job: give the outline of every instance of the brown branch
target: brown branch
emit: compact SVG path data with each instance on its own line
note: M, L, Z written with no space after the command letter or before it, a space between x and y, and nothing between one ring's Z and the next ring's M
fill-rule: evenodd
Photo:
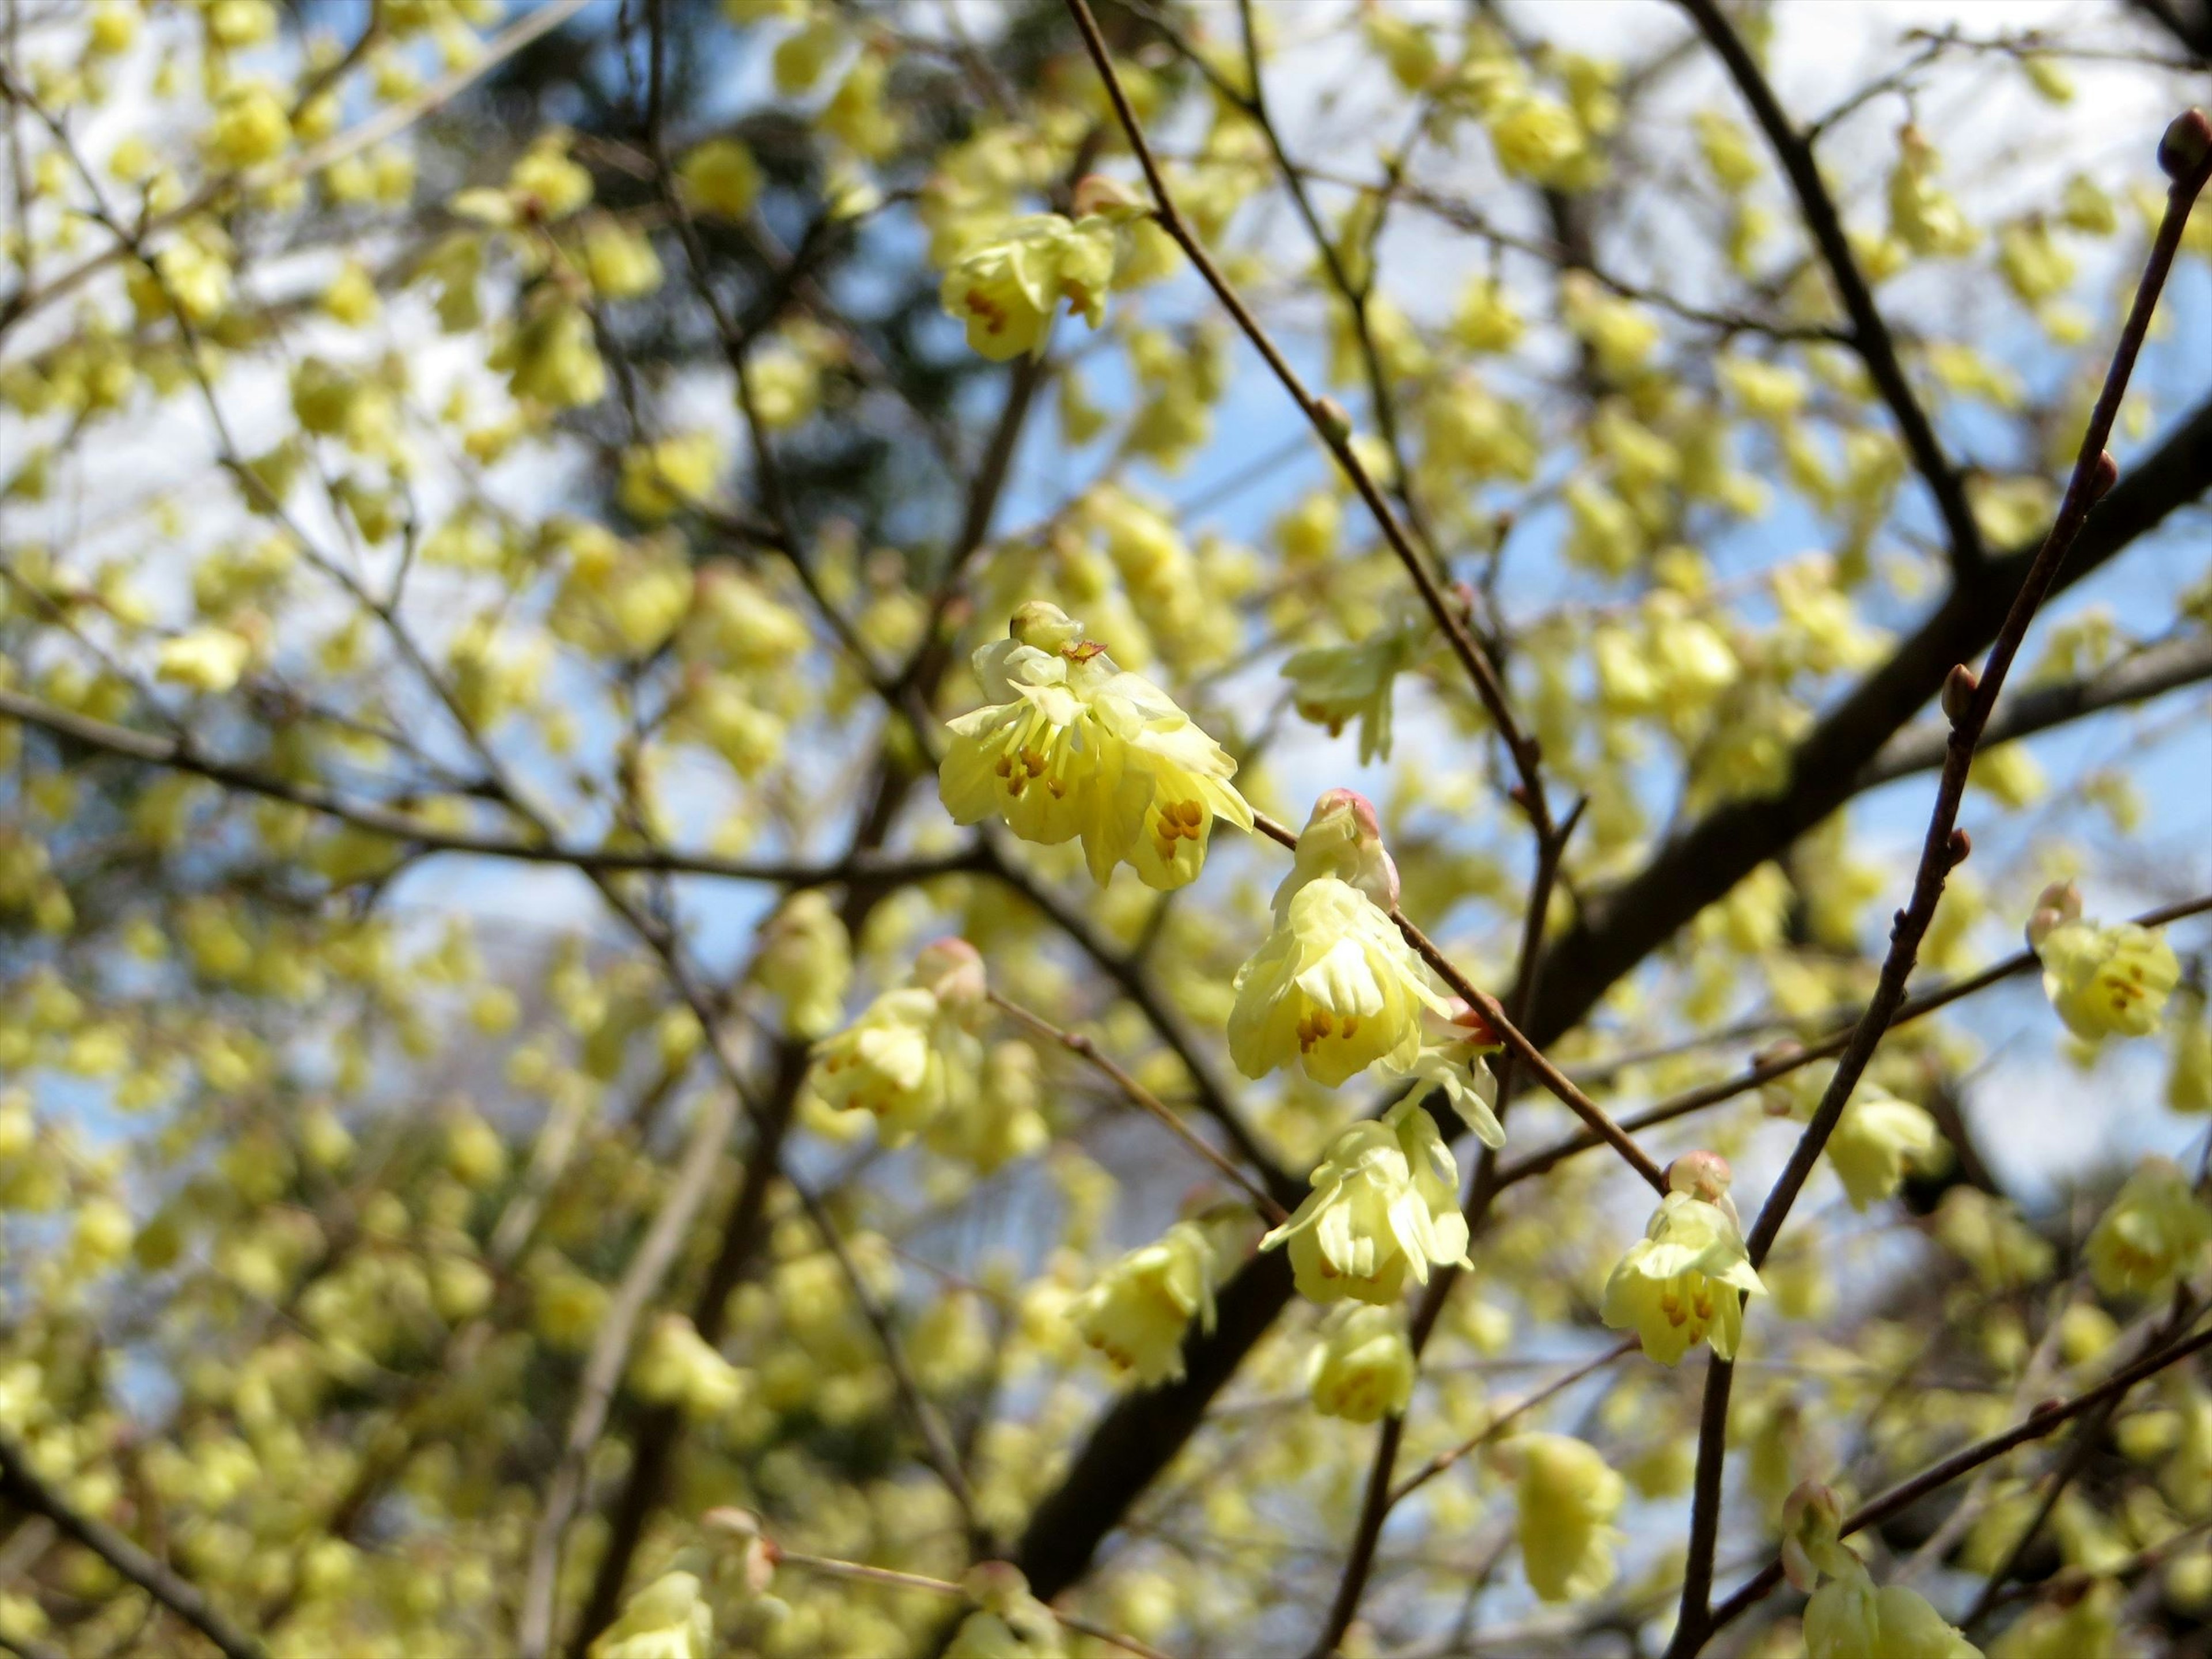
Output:
M1844 1050L1865 1012L1863 1008L1841 1016L1842 1023L1829 1035L1756 1062L1739 1075L1688 1090L1619 1120L1622 1127L1631 1132L1672 1121L1735 1097ZM1902 1003L1888 1022L1892 1030L1996 984L2039 968L2039 957L2025 948L1981 969ZM1497 1177L1501 1188L1540 1175L1566 1158L1604 1143L1592 1133L1575 1135L1507 1164ZM2212 910L2212 894L2152 908L2130 919L2141 927L2158 927ZM1833 1024L1833 1016L1815 1024Z
M1974 1443L1887 1490L1845 1518L1839 1530L1846 1536L1880 1523L1946 1485L2025 1443L2043 1437L2082 1413L2120 1398L2142 1382L2212 1346L2212 1327L2142 1358L2099 1385L2059 1404L2039 1409L2011 1428ZM1712 1609L1705 1634L1716 1634L1781 1584L1784 1574L1778 1558Z
M1389 501L1352 447L1350 427L1341 410L1311 392L1183 218L1128 99L1087 0L1066 0L1154 198L1158 219L1271 369L1353 484L1466 672L1511 757L1520 781L1515 796L1540 834L1551 824L1540 773L1538 746L1513 715L1498 671L1469 633L1465 619L1449 600Z
M703 1103L676 1176L611 1299L590 1352L562 1442L562 1453L532 1534L518 1629L518 1651L528 1659L541 1659L550 1646L561 1551L569 1522L582 1498L590 1454L598 1443L630 1352L636 1326L672 1265L723 1156L738 1115L736 1095L717 1090Z
M102 1559L108 1566L205 1637L228 1659L268 1659L263 1644L217 1610L196 1585L106 1523L82 1510L35 1471L24 1450L8 1435L0 1432L0 1494L52 1522L62 1534Z
M885 887L982 868L984 854L977 845L942 854L891 859L860 855L829 864L797 860L741 860L655 848L634 850L587 848L446 829L411 812L346 797L337 791L204 754L190 734L167 739L88 716L0 687L0 717L38 727L67 741L126 759L205 778L230 789L283 800L425 850L570 866L584 872L690 874L800 888L849 884Z
M1271 1222L1279 1225L1288 1220L1290 1212L1265 1188L1190 1128L1179 1115L1116 1062L1087 1035L1059 1027L1038 1013L993 990L987 993L990 1003L1043 1039L1055 1043L1086 1061L1110 1079L1132 1103L1158 1121L1203 1161L1243 1192Z
M2212 678L2212 636L2170 640L2147 647L2095 673L2073 680L2030 687L2008 700L1990 722L1981 742L1986 747L2026 737L2109 708L2139 703ZM1889 742L1855 781L1862 790L1942 764L1948 737L1943 728L1932 724L1911 726Z
M1908 904L1897 915L1877 988L1809 1121L1746 1237L1748 1256L1754 1267L1765 1260L1904 997L1922 939L1932 921L1949 872L1967 856L1971 843L1955 827L1975 750L2027 631L2095 501L2117 479L2117 468L2105 447L2193 204L2212 172L2212 133L2202 114L2191 110L2175 121L2160 150L2172 179L2166 209L2087 426L2057 515L2022 580L1978 678L1960 664L1947 682L1946 704L1953 731ZM1709 1598L1719 1521L1720 1488L1731 1366L1716 1358L1710 1364L1681 1605L1668 1659L1688 1659L1700 1650L1712 1630ZM1748 56L1709 0L1684 0L1722 50Z
M1564 1373L1503 1412L1470 1437L1435 1455L1390 1492L1390 1503L1395 1505L1431 1480L1445 1473L1523 1415L1639 1346L1641 1339L1631 1335Z
M1986 561L1984 545L1960 475L1951 464L1907 379L1892 337L1850 246L1838 210L1822 178L1810 143L1796 130L1753 55L1714 0L1679 0L1722 60L1788 177L1802 216L1826 267L1851 326L1850 343L1895 421L1916 468L1935 500L1948 538L1953 567L1962 572L1977 569Z

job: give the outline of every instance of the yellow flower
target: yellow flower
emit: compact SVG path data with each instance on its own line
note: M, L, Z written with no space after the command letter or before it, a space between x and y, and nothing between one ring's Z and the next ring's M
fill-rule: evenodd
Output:
M1671 1188L1648 1224L1646 1237L1631 1247L1614 1267L1605 1288L1601 1316L1608 1328L1636 1331L1649 1358L1673 1366L1699 1340L1708 1340L1720 1358L1733 1359L1741 1337L1743 1296L1765 1291L1751 1263L1726 1187L1726 1164L1712 1154L1694 1154L1678 1160L1669 1171Z
M1861 1211L1893 1194L1902 1182L1907 1164L1926 1158L1940 1144L1935 1121L1923 1109L1875 1089L1862 1089L1844 1109L1827 1143L1826 1155L1854 1209Z
M199 692L218 695L234 688L252 658L252 647L248 641L228 629L203 626L163 643L156 656L156 676L160 680L182 684Z
M1232 1058L1243 1074L1256 1079L1293 1061L1323 1086L1334 1086L1379 1060L1400 1073L1413 1071L1421 1055L1424 1011L1449 1015L1449 1005L1386 914L1365 892L1335 876L1321 876L1295 890L1276 927L1237 975L1228 1033Z
M739 1403L744 1394L745 1375L703 1340L688 1317L669 1311L658 1316L632 1362L629 1382L638 1397L651 1403L679 1406L687 1417L702 1421L724 1416Z
M750 213L763 183L760 168L748 149L739 140L719 137L702 143L687 154L677 170L687 198L700 210L732 219L742 219Z
M996 814L1024 840L1054 845L1080 836L1090 871L1103 887L1118 863L1129 863L1146 885L1164 890L1184 885L1202 868L1210 830L1217 817L1249 830L1251 810L1231 783L1236 763L1166 696L1144 677L1121 670L1056 607L1033 600L1015 612L1008 639L982 647L973 660L988 705L948 723L951 738L940 768L940 797L956 821L967 825Z
M567 155L568 135L556 130L540 137L511 168L506 189L520 211L527 216L548 220L562 219L580 210L591 201L594 187L590 172Z
M2063 1022L2077 1036L2092 1042L2112 1036L2141 1036L2156 1031L2166 998L2179 979L2179 965L2172 949L2158 933L2134 923L2101 924L2076 919L2065 921L2044 931L2034 945L2044 967L2043 988Z
M1428 1036L1409 1075L1413 1082L1413 1099L1433 1087L1441 1091L1458 1116L1485 1144L1495 1149L1504 1145L1505 1134L1496 1114L1497 1080L1487 1066L1486 1057L1503 1047L1482 1016L1462 1000L1453 996L1443 1016L1427 1018Z
M221 95L204 141L212 160L221 165L240 169L268 161L280 154L292 139L292 131L283 102L268 85L256 82L234 86Z
M2123 1187L2090 1234L2087 1247L2087 1261L2097 1288L2108 1296L2155 1294L2192 1270L2207 1242L2212 1242L2212 1212L2196 1197L2186 1175L2168 1158L2147 1158Z
M939 295L944 310L966 322L969 346L988 358L1000 362L1024 354L1042 355L1055 312L1064 299L1095 328L1103 317L1105 295L1112 280L1116 256L1116 228L1108 218L1096 215L1073 222L1059 215L1036 215L1016 220L995 238L969 252L946 272Z
M1291 682L1294 705L1304 718L1327 726L1333 737L1354 719L1358 724L1360 763L1366 764L1378 757L1387 761L1390 752L1393 684L1399 672L1413 665L1424 641L1421 619L1402 614L1357 643L1308 648L1293 653L1283 665L1281 674Z
M1070 1305L1070 1316L1087 1342L1144 1387L1181 1378L1185 1375L1181 1342L1194 1316L1210 1332L1214 1322L1213 1283L1215 1263L1212 1245L1198 1223L1182 1220L1170 1227L1161 1238L1129 1253L1105 1270L1096 1283Z
M1314 1301L1357 1300L1382 1305L1398 1299L1408 1275L1426 1285L1431 1266L1464 1265L1468 1231L1458 1203L1458 1174L1455 1162L1427 1114L1410 1099L1392 1109L1382 1120L1357 1123L1339 1135L1310 1178L1312 1190L1291 1218L1261 1239L1262 1249L1287 1244L1297 1289Z
M970 1569L962 1578L962 1589L978 1607L961 1625L942 1659L1060 1659L1066 1650L1060 1626L1050 1609L1033 1596L1022 1573L1006 1562L986 1561Z
M2166 1104L2179 1113L2212 1112L2212 1021L2207 1021L2205 993L2186 987L2176 1007L2177 1017L2172 1027L2170 1062L2165 1091Z
M1585 1598L1605 1590L1614 1577L1613 1547L1622 1535L1611 1523L1625 1496L1625 1482L1590 1445L1571 1437L1534 1433L1511 1442L1511 1451L1521 1465L1517 1485L1517 1533L1531 1589L1546 1602Z
M945 939L926 948L917 959L912 983L878 996L852 1026L816 1045L810 1080L816 1093L834 1110L866 1110L876 1116L883 1145L902 1145L944 1111L965 1107L977 1089L981 1048L969 1027L982 1012L984 994L981 957L965 940Z
M1499 165L1506 173L1542 183L1556 183L1583 152L1585 137L1573 111L1560 102L1539 94L1522 93L1503 100L1486 118L1486 125Z
M1969 252L1978 240L1978 232L1967 222L1956 200L1934 181L1941 163L1933 148L1909 123L1899 133L1899 156L1889 179L1888 197L1891 234L1914 252L1926 257L1950 257Z
M837 1024L853 974L849 938L835 906L820 890L810 889L793 894L763 928L762 946L753 974L763 988L782 1000L784 1028L791 1036L811 1039L823 1036Z
M620 1616L600 1634L589 1649L589 1659L709 1659L714 1647L712 1611L702 1597L700 1580L690 1572L676 1571L665 1574L629 1599Z
M1795 1587L1812 1593L1803 1617L1803 1636L1808 1659L1980 1659L1979 1652L1915 1592L1899 1584L1876 1589L1859 1557L1840 1541L1841 1504L1833 1491L1814 1481L1794 1488L1784 1504L1782 1559L1785 1574Z
M1034 1048L1018 1038L994 1044L985 1057L980 1088L971 1100L938 1117L927 1130L927 1143L933 1152L970 1164L978 1173L988 1175L1008 1162L1041 1152L1050 1142L1051 1130L1039 1109L1042 1095L1042 1066Z
M1403 1412L1410 1399L1417 1366L1402 1313L1397 1308L1358 1305L1346 1308L1331 1322L1310 1358L1308 1376L1313 1402L1322 1413L1363 1424Z

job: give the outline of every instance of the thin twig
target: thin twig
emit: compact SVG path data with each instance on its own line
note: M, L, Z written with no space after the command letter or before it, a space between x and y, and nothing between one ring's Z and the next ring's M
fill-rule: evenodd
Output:
M9 1434L0 1433L0 1495L52 1522L64 1535L100 1557L108 1566L205 1637L228 1659L268 1659L263 1645L216 1608L198 1587L105 1522L82 1510L37 1473L25 1452Z
M1762 1263L1904 998L1905 988L1951 870L1967 856L1971 843L1955 826L1976 747L2034 616L2094 505L2118 476L2106 445L2194 201L2212 173L2212 136L2194 110L2176 121L2170 133L2200 141L2170 186L2164 214L2081 443L2060 509L2021 583L1978 678L1962 665L1954 670L1947 699L1953 732L1907 907L1898 912L1875 992L1842 1054L1823 1097L1746 1237L1752 1265ZM1714 1627L1709 1600L1718 1524L1730 1368L1716 1358L1710 1365L1680 1609L1668 1659L1686 1659L1699 1651ZM1744 47L1709 0L1684 0L1724 57L1748 58Z
M1476 641L1382 493L1352 447L1350 428L1341 411L1312 394L1267 331L1220 270L1176 203L1113 64L1110 53L1086 0L1066 2L1155 200L1158 218L1278 379L1354 485L1472 682L1480 700L1510 752L1520 781L1516 798L1540 832L1551 823L1540 779L1538 745L1516 720L1495 666Z
M992 1004L1040 1036L1083 1059L1109 1078L1135 1104L1162 1124L1194 1153L1245 1194L1270 1221L1279 1224L1287 1220L1289 1212L1262 1187L1199 1135L1179 1115L1111 1058L1088 1035L1060 1028L1040 1014L993 990L986 993Z

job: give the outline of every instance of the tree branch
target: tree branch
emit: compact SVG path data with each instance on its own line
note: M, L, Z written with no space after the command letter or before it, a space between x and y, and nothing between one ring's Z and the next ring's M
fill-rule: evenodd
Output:
M263 1645L216 1608L198 1587L105 1522L82 1511L36 1472L24 1451L10 1436L0 1432L0 1493L53 1522L62 1534L99 1557L120 1577L136 1585L207 1638L228 1659L268 1659Z
M1991 720L1982 740L1985 748L2028 736L2109 708L2145 702L2172 691L2212 679L2212 635L2166 641L2150 646L2096 673L2075 680L2030 687L2010 699ZM1862 790L1942 764L1948 735L1941 726L1931 723L1913 726L1893 738L1854 781Z
M1905 996L1905 987L1950 872L1969 854L1970 842L1955 826L1976 747L2031 623L2095 502L2117 479L2117 467L2105 447L2192 206L2212 171L2212 134L2201 113L2191 110L2175 121L2160 153L2172 176L2166 209L2087 426L2057 516L2021 581L1978 678L1959 664L1946 679L1946 710L1953 731L1907 906L1898 913L1875 994L1839 1059L1825 1093L1745 1238L1751 1265L1762 1263ZM1731 1364L1711 1358L1699 1439L1694 1503L1680 1615L1668 1659L1692 1659L1711 1633L1710 1592L1717 1529ZM1685 3L1719 21L1708 0L1685 0ZM2184 147L2190 152L2178 166L2167 161Z
M1837 206L1820 175L1811 145L1798 133L1749 50L1713 0L1679 0L1723 62L1787 175L1803 218L1826 267L1851 326L1851 343L1892 416L1945 526L1954 570L1976 571L1984 562L1984 548L1959 474L1952 466L1905 374L1889 331L1852 252Z

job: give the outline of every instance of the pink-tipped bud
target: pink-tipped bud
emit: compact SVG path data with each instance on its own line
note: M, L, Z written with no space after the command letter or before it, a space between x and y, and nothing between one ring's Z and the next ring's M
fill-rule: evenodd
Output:
M1296 843L1294 871L1285 884L1286 891L1317 877L1332 876L1361 890L1382 908L1395 908L1401 893L1399 873L1383 843L1378 815L1371 801L1355 790L1339 787L1325 791L1318 799Z
M1686 1194L1709 1203L1718 1203L1728 1195L1733 1172L1729 1162L1717 1153L1699 1149L1680 1156L1666 1170L1669 1192Z
M2051 883L2040 892L2025 931L2030 948L2039 948L2050 933L2061 925L2079 920L2083 911L2081 893L2072 880Z
M987 988L984 963L979 950L963 939L954 937L937 940L924 947L916 956L913 975L915 984L931 992L940 1005L951 1011L967 1012L978 1006L986 1000Z
M780 1554L775 1544L763 1533L758 1517L747 1510L726 1506L710 1510L701 1517L702 1525L710 1532L721 1534L742 1544L741 1574L749 1593L763 1595L770 1586Z

